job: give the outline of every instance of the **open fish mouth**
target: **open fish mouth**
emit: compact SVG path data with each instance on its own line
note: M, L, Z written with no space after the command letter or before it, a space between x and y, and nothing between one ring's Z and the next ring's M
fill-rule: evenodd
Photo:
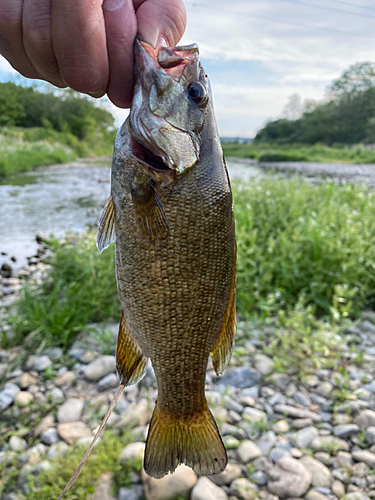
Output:
M152 151L132 137L131 138L131 148L133 156L141 163L145 165L149 170L153 172L162 174L168 172L173 172L174 169L165 164L160 156L157 155Z

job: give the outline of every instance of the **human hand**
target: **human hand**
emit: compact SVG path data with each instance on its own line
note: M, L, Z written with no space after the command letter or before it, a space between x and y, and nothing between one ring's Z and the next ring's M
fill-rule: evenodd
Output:
M0 0L0 53L10 62L13 67L25 77L45 80L60 88L68 86L77 91L100 97L106 94L113 103L120 107L129 107L133 90L133 42L137 33L154 45L177 45L185 29L186 15L182 0Z

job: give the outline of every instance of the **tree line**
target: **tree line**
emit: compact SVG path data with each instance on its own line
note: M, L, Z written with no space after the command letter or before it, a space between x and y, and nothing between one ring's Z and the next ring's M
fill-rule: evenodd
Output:
M324 102L318 103L303 112L298 119L292 119L282 118L268 122L256 135L255 142L276 142L280 144L295 143L314 144L320 142L328 145L339 144L375 143L375 63L365 62L352 65L338 79L333 81L327 92L327 98Z
M26 87L10 82L0 83L0 127L11 126L28 128L35 127L43 127L53 129L59 132L67 132L82 140L89 139L95 129L102 128L107 129L114 126L114 118L110 112L102 107L97 106L94 102L70 90L41 92L36 86Z

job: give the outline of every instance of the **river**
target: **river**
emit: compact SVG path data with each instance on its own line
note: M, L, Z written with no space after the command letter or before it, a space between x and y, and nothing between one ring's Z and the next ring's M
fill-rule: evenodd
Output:
M62 165L54 166L10 177L0 183L0 262L0 266L5 262L9 262L13 267L18 268L27 264L27 257L33 256L38 248L34 235L41 233L48 235L53 234L58 237L62 236L68 231L81 232L89 225L96 225L110 189L110 160L95 160L85 159ZM262 173L254 166L230 160L228 164L231 178L239 178L247 180Z

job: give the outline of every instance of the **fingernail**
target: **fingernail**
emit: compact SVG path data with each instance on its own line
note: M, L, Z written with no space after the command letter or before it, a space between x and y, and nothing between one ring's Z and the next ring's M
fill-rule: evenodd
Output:
M165 37L161 36L159 36L155 46L157 49L161 47L168 47L169 45Z
M104 0L102 7L103 10L113 11L118 9L122 7L125 3L125 1L123 0Z

